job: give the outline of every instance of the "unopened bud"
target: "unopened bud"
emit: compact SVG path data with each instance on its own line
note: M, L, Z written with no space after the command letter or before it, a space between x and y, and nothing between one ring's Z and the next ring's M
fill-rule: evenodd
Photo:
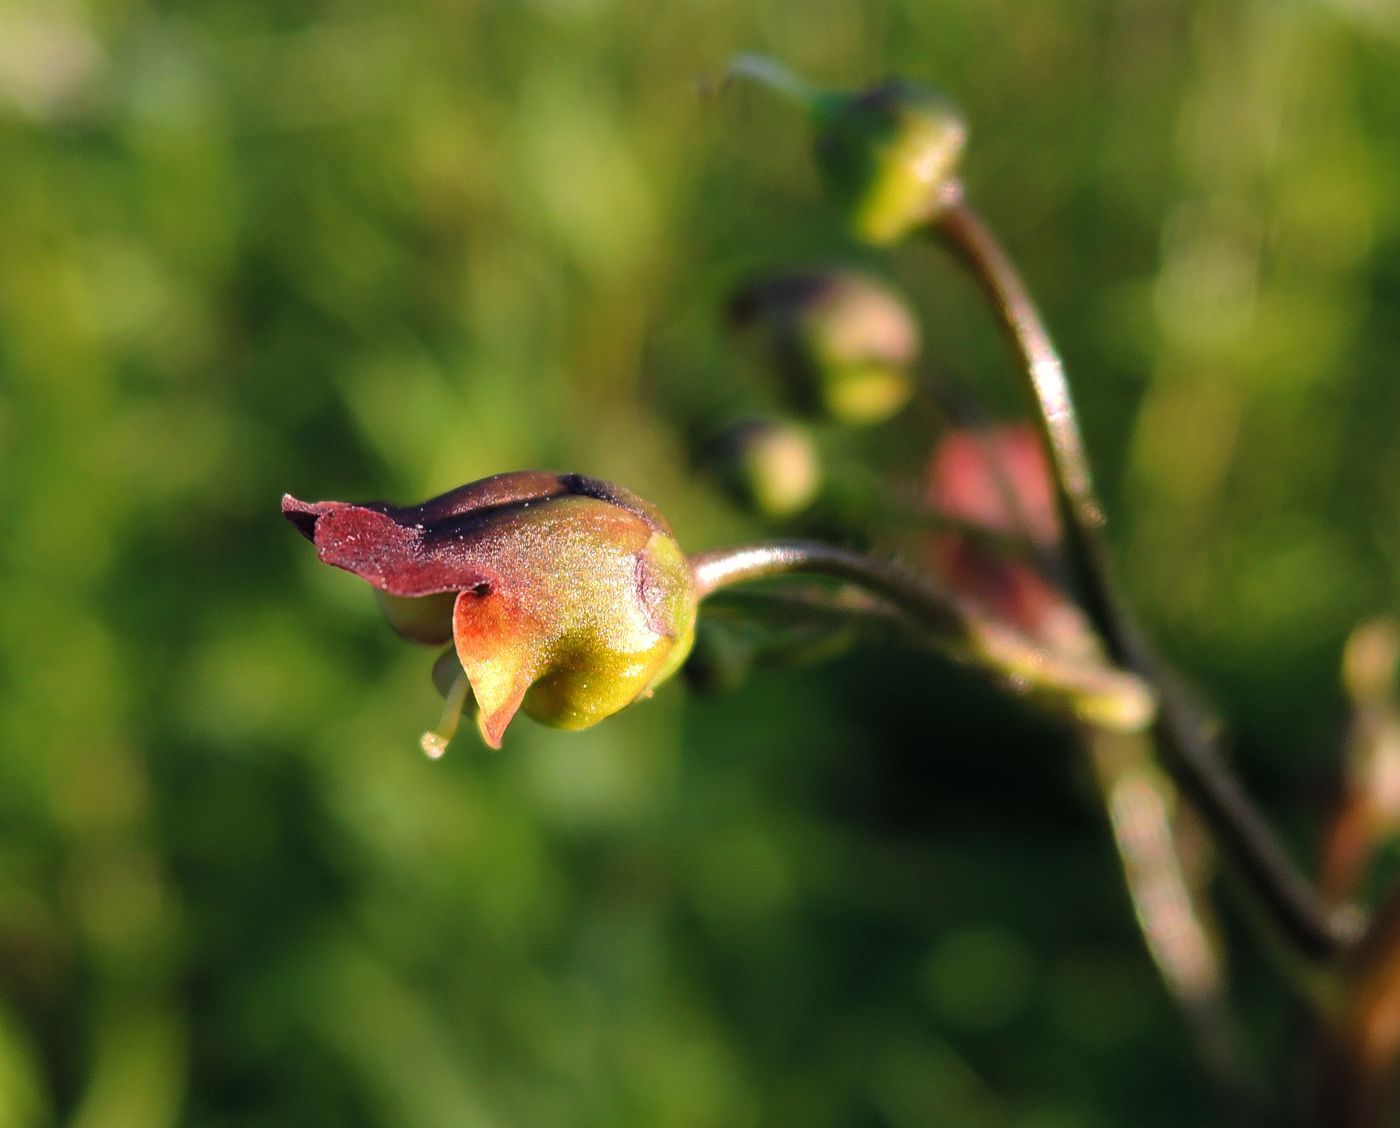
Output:
M913 383L910 371L919 354L921 341L918 323L902 298L882 281L864 273L847 270L803 271L760 280L745 287L731 302L731 320L737 329L749 329L775 368L791 401L797 409L854 424L877 423L895 414L911 398Z
M931 509L945 516L992 533L1026 536L1044 546L1054 545L1061 537L1054 482L1044 444L1033 427L1022 422L981 428L966 427L947 432L938 443L926 471L926 499Z
M909 81L895 80L856 94L826 96L814 104L818 130L814 145L816 159L827 188L856 237L877 245L892 245L935 218L948 201L948 189L955 181L967 135L966 122L953 104L937 92Z
M957 175L967 136L966 120L950 100L928 87L897 78L856 93L818 88L771 59L757 55L741 55L733 60L729 75L757 81L798 103L809 114L817 130L814 146L816 159L826 186L856 237L877 245L892 245L932 220L956 197Z
M774 518L790 517L808 508L816 498L821 486L821 467L814 444L805 429L793 424L767 421L747 421L731 425L714 442L710 456L713 471L722 488L745 510L756 515Z

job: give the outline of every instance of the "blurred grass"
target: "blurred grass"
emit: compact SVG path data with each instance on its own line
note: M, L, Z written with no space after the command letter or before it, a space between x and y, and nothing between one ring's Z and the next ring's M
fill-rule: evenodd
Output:
M732 52L757 48L833 84L903 73L947 88L974 122L968 181L1035 285L1072 367L1129 586L1155 630L1230 716L1242 770L1306 847L1336 758L1339 641L1360 616L1398 608L1400 244L1400 19L1382 0L1096 3L953 0L940 4L708 3L657 8L576 0L514 5L8 2L0 7L0 1032L0 1128L306 1125L1177 1125L1209 1116L1200 1070L1138 943L1093 799L1055 732L941 665L864 655L819 672L772 674L724 699L686 700L679 689L581 736L520 725L499 757L464 743L439 765L416 754L414 738L437 714L425 655L392 640L360 584L322 569L273 512L277 495L413 500L497 470L546 465L614 478L660 503L692 549L751 533L688 469L684 437L697 418L766 402L715 326L722 294L747 270L858 258L909 286L923 303L932 369L1014 410L1002 349L966 282L920 248L876 259L846 242L816 190L798 120L756 92L704 93ZM1287 991L1246 940L1236 969L1272 1087L1284 1086L1293 1018Z

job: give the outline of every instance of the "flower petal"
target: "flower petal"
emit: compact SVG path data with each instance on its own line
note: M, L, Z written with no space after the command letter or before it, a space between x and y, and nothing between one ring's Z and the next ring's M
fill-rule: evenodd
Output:
M544 632L519 603L504 592L493 591L483 594L465 590L456 599L453 612L453 635L458 658L471 685L478 707L477 724L487 745L499 749L503 733L519 709L525 695L548 658L541 644Z
M402 521L401 514L413 511L397 510L374 503L366 506L335 502L305 503L287 495L282 502L283 513L314 544L322 561L355 574L390 595L409 598L459 591L493 579L489 571L483 568L473 545L464 539L429 536L426 523Z

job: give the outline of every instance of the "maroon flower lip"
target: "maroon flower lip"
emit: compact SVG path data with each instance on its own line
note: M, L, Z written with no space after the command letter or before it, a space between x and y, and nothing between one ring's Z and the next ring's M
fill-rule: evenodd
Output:
M671 536L671 529L659 511L640 498L607 482L577 474L561 474L545 471L526 471L502 474L464 485L422 503L401 507L378 501L356 504L334 501L304 502L287 493L281 500L282 515L316 546L321 561L356 574L387 594L410 598L470 589L492 579L478 564L477 544L495 526L528 510L533 505L564 497L583 497L608 502L638 516L655 530Z

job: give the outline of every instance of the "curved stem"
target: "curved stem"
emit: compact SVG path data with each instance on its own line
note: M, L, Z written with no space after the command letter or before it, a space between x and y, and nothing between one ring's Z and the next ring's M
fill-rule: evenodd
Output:
M1037 694L1067 709L1077 721L1116 731L1141 731L1152 722L1156 705L1154 696L1140 679L1113 667L1071 660L1052 653L967 602L935 585L927 576L852 551L816 542L778 541L704 552L690 558L698 594L702 599L720 589L752 580L798 574L824 576L852 583L895 608L925 638L931 640L957 658L992 670L1013 692Z
M1229 858L1259 896L1278 928L1306 958L1318 960L1331 958L1356 938L1352 915L1331 912L1299 870L1219 756L1209 724L1179 680L1152 653L1115 589L1103 530L1106 515L1097 497L1063 365L1037 308L1013 263L957 186L949 190L934 222L934 231L965 262L990 301L1006 335L1018 353L1054 473L1069 546L1084 590L1086 609L1101 632L1114 661L1143 677L1159 693L1161 705L1153 728L1175 778L1214 831Z
M987 294L1010 339L1021 354L1038 408L1038 415L1056 471L1057 480L1073 510L1073 526L1092 533L1105 523L1105 514L1095 494L1090 466L1079 429L1065 370L1037 308L1012 261L961 191L957 191L938 213L937 231L965 261Z
M1079 558L1088 606L1115 658L1125 662L1137 644L1135 629L1112 588L1106 547L1099 532L1105 524L1105 512L1097 497L1064 367L1034 302L1012 261L959 189L938 214L936 230L950 248L965 262L988 298L1008 339L1018 352L1034 406L1036 419L1048 452L1066 521L1066 536L1073 554Z

